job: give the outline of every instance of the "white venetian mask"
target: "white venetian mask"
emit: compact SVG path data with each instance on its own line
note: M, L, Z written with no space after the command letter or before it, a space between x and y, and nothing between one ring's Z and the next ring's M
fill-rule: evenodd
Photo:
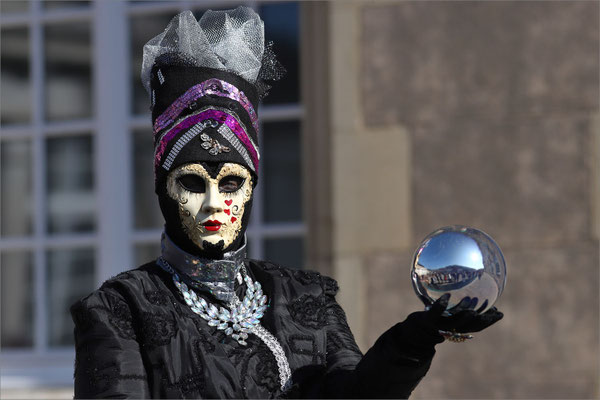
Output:
M251 199L253 187L251 173L244 167L235 163L224 163L216 178L212 178L200 163L184 164L172 171L167 177L167 191L169 196L178 202L179 214L185 232L191 241L201 249L204 249L204 242L215 244L224 241L224 249L233 243L242 229L242 219L246 203Z

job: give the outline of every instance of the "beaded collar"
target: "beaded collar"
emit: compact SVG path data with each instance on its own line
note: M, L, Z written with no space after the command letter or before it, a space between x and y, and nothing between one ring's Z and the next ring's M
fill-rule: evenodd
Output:
M161 238L162 257L181 274L189 278L192 284L199 289L208 291L218 299L230 303L235 292L235 283L238 273L244 264L244 260L246 256L246 241L239 249L235 251L224 253L223 258L218 260L199 257L188 253L179 248L164 232Z

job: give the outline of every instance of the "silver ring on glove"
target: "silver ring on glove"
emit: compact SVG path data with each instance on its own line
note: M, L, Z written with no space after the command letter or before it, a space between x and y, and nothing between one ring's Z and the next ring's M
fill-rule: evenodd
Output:
M438 330L439 334L443 336L446 339L452 342L459 343L465 342L465 341L473 338L473 335L469 334L461 333L454 331L449 332L451 331Z

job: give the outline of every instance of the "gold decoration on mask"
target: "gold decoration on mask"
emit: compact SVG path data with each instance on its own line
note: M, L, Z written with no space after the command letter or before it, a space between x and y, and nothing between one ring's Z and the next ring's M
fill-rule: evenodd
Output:
M178 202L178 208L183 230L193 243L203 250L203 241L216 244L220 241L224 241L224 249L233 243L242 230L242 218L246 204L252 196L253 185L251 173L242 165L234 163L224 163L216 178L212 178L202 165L198 163L189 163L181 166L172 171L167 178L167 192L169 196ZM178 180L182 175L198 175L205 183L205 191L201 193L193 192L185 188ZM243 178L242 186L234 192L219 192L219 180L231 175Z

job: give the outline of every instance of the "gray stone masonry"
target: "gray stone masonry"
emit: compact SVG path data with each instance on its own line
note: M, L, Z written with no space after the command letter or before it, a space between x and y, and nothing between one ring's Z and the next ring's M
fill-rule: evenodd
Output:
M382 2L361 7L361 110L367 127L401 126L409 132L411 157L411 206L413 246L437 227L459 223L480 228L493 236L504 251L509 272L505 293L498 303L506 318L467 344L441 344L431 369L412 398L597 398L599 394L599 249L591 217L600 206L593 201L593 158L600 156L592 141L594 124L599 114L599 10L599 3L586 1L550 2ZM392 252L373 254L368 263L368 344L373 343L379 334L409 313L422 307L410 285L408 271L414 247Z

